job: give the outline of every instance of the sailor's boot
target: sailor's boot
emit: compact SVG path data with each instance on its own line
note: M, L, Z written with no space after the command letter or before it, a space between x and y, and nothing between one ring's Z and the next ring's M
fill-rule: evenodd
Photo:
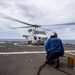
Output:
M55 64L55 68L59 68L60 66L59 62L60 63L59 59L60 58L56 59Z

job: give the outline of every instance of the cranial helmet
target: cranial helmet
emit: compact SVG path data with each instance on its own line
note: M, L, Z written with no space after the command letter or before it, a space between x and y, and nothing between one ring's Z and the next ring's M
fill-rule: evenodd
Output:
M57 33L56 32L52 32L50 36L50 38L57 38Z

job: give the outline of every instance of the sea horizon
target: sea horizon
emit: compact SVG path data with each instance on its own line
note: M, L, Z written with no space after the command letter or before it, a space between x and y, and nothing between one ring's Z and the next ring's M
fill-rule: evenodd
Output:
M22 42L27 42L29 40L25 39L0 39L0 42L15 42L13 41ZM65 44L75 44L75 40L63 40L61 41Z

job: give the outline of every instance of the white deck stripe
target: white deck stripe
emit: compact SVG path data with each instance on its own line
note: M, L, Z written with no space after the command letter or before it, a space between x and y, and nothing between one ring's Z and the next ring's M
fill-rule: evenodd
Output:
M47 53L44 51L34 51L30 52L24 51L26 52L0 52L0 55L5 54L30 54L43 53ZM70 53L72 52L75 52L75 50L71 50L73 51L66 51L64 52L70 54L75 55L74 53Z
M41 53L45 53L45 51L37 51L33 52L1 52L0 55L5 54L32 54Z
M75 52L75 50L69 50L65 51L66 53L71 52Z
M67 54L75 55L74 53L69 53Z

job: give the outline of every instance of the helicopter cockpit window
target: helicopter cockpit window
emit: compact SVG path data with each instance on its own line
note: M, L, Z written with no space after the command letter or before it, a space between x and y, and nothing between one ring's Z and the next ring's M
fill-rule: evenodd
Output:
M47 34L43 31L40 31L40 34L45 34L43 35Z
M34 34L39 34L39 31L34 31Z
M42 34L46 35L47 34L43 31L34 31L34 34Z

